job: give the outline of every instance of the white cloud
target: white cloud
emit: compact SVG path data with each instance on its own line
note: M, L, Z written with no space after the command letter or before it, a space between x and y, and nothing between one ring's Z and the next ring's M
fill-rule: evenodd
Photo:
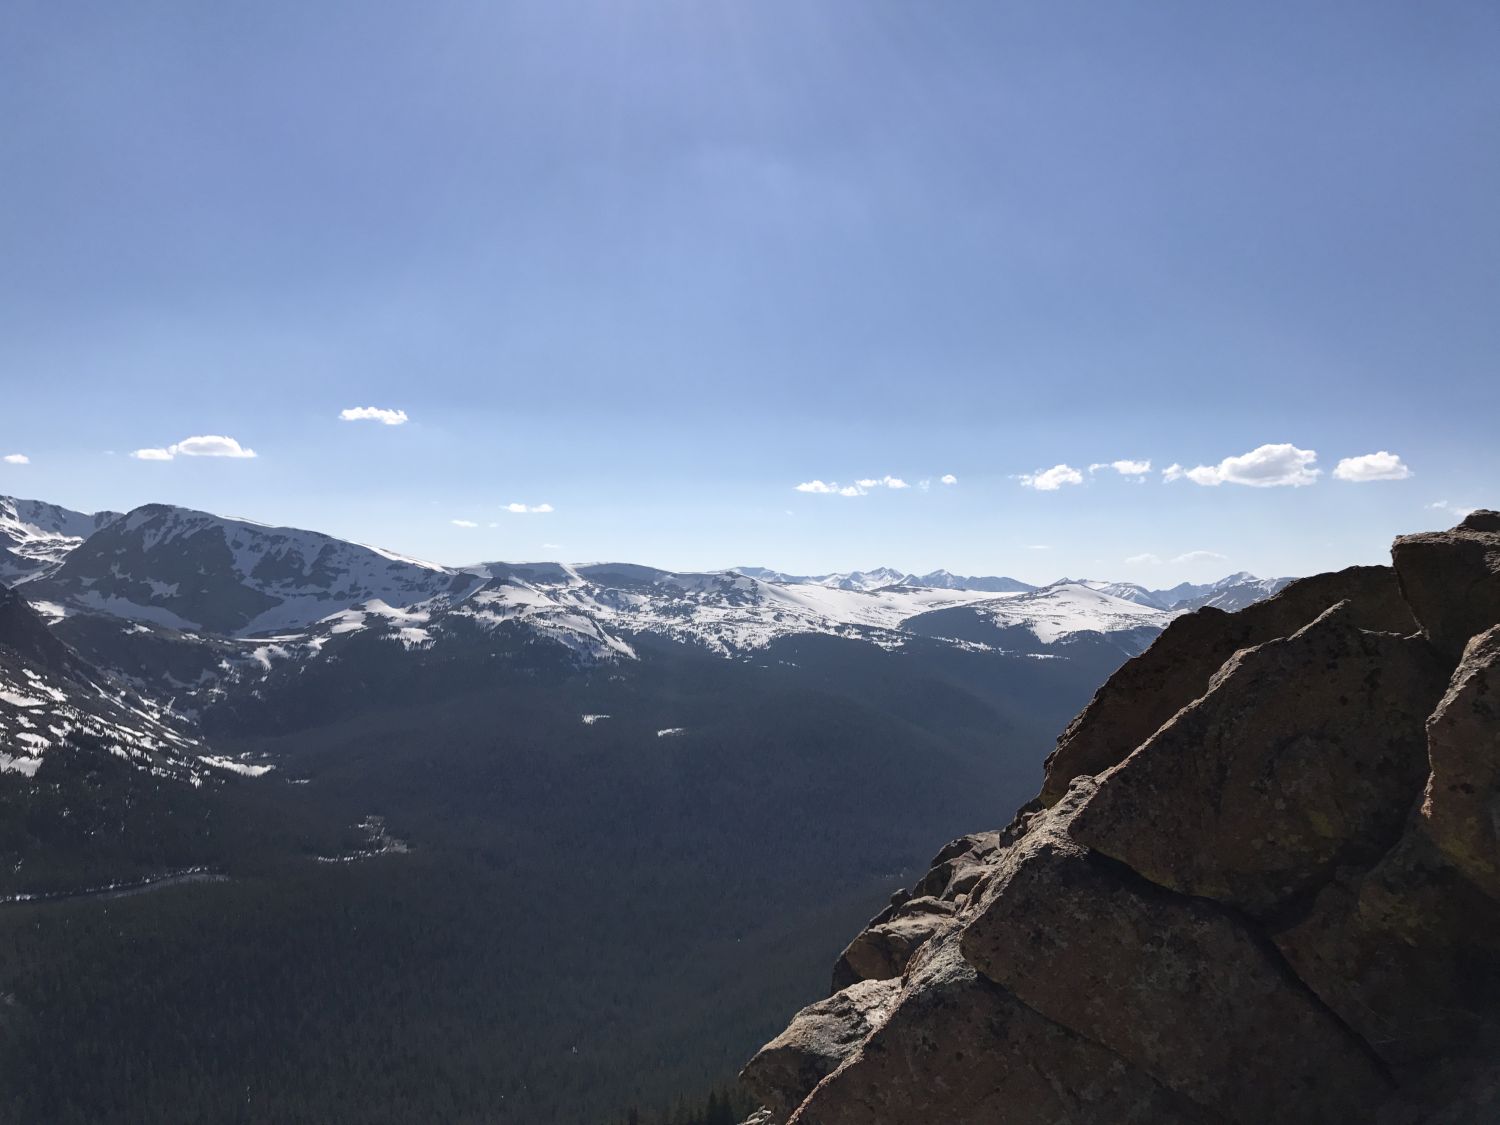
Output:
M1020 479L1022 486L1041 491L1056 491L1064 485L1077 485L1083 483L1083 476L1080 471L1066 464L1059 464L1051 468L1022 475Z
M1441 500L1425 505L1430 510L1440 510L1447 511L1461 519L1465 518L1477 510L1477 508L1451 505L1447 500Z
M1112 469L1120 475L1144 479L1144 474L1150 473L1151 467L1150 459L1142 460L1123 459L1107 463L1094 463L1089 466L1089 473L1093 474L1103 469Z
M479 526L477 522L463 519L454 519L450 521L454 526L462 528L476 528Z
M868 495L868 490L882 487L894 490L908 489L910 485L903 479L888 475L881 478L866 478L849 485L840 485L836 482L826 482L820 479L800 483L794 486L795 490L806 493L837 495L849 497Z
M1198 485L1215 487L1226 482L1252 487L1304 486L1314 484L1322 471L1314 467L1317 456L1315 451L1301 449L1291 444L1264 444L1245 454L1225 458L1216 466L1200 465L1185 471L1175 464L1163 471L1164 479L1170 481L1185 477Z
M523 503L511 503L504 506L504 510L516 514L524 514L549 513L554 511L553 506L548 503L544 503L536 505L527 505Z
M1181 479L1184 475L1184 471L1180 463L1174 463L1161 470L1164 483L1169 483Z
M1152 553L1143 553L1137 555L1131 556L1124 559L1125 563L1131 565L1159 565L1162 561L1160 557Z
M22 465L29 464L29 457L20 453L14 453L3 456L3 463Z
M957 477L950 473L944 475L940 478L940 482L945 485L953 485L957 483Z
M1226 561L1228 556L1212 551L1199 549L1187 552L1175 557L1171 561L1175 564L1193 563L1215 561Z
M1343 481L1361 483L1365 482L1407 479L1412 475L1411 471L1398 455L1383 451L1341 459L1333 471L1333 477Z
M242 446L233 438L221 435L200 435L186 438L179 442L164 448L142 448L131 453L131 457L141 460L156 461L169 461L178 456L197 457L217 457L241 459L254 458L258 455L253 450Z
M345 409L340 412L339 419L347 421L373 420L389 426L405 424L409 419L405 411L398 409L388 409L366 406Z

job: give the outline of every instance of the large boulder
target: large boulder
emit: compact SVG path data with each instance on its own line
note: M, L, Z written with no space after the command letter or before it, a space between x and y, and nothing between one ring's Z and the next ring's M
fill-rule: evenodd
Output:
M1500 900L1500 628L1500 624L1471 639L1443 699L1427 723L1431 773L1421 811L1423 828L1454 865L1490 895Z
M1479 891L1439 851L1416 823L1371 871L1344 871L1270 935L1297 975L1405 1081L1471 1043L1500 1003L1500 903Z
M916 951L926 942L956 926L954 903L926 896L908 900L892 910L884 920L873 922L846 947L835 968L834 984L837 989L859 980L882 980L900 976Z
M981 976L963 958L952 937L925 951L885 1022L836 1070L821 1081L789 1120L789 1125L1045 1125L1070 1121L1117 1125L1226 1125L1223 1119L1171 1091L1112 1052L1035 1013L1006 990Z
M1451 531L1406 535L1396 539L1391 552L1402 592L1425 634L1443 654L1456 663L1470 638L1500 622L1500 512L1482 510L1471 513Z
M1183 710L1119 765L1106 772L1070 827L1077 840L1123 862L1159 885L1263 914L1328 880L1339 865L1371 863L1395 843L1428 774L1424 720L1442 694L1448 674L1422 638L1365 631L1356 622L1344 602L1289 637L1238 652L1214 677L1206 694Z
M894 979L858 982L828 998L804 1009L794 1017L788 1028L762 1048L741 1072L741 1080L754 1097L761 1101L774 1118L789 1115L824 1077L838 1067L883 1022L901 987Z
M1068 834L1068 825L1096 786L1085 777L1004 856L972 906L960 940L964 956L982 975L1006 988L1031 1009L1108 1049L1165 1085L1229 1120L1251 1125L1267 1122L1313 1125L1368 1120L1389 1087L1368 1048L1288 972L1280 956L1240 918L1208 901L1171 893L1084 849Z
M1339 601L1348 602L1348 619L1364 629L1405 634L1418 629L1390 567L1361 566L1299 580L1271 598L1232 614L1208 607L1175 619L1147 650L1121 667L1063 732L1047 762L1041 798L1048 806L1059 800L1075 776L1098 774L1120 762L1175 714L1205 693L1214 674L1236 651L1292 634Z
M974 885L988 871L988 862L1000 846L1000 833L992 831L961 836L944 846L932 860L928 871L910 891L898 891L887 906L846 947L835 966L831 983L834 993L859 980L892 978L902 974L913 956L925 943L955 927L954 915Z

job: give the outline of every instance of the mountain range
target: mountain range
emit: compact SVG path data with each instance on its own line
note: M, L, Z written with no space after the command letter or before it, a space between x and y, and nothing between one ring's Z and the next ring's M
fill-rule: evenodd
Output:
M421 1090L444 1089L445 1117L534 1122L604 1120L628 1101L653 1105L724 1078L816 984L842 937L958 823L981 826L1033 788L1051 733L1197 599L1256 598L1275 585L1242 575L1169 594L1093 580L1034 586L1008 579L888 571L803 578L749 568L689 574L634 564L483 563L447 568L334 537L163 505L89 516L37 501L0 499L0 940L12 953L0 967L0 1051L28 1081L0 1090L0 1118L95 1121L171 1103L196 1120L233 1119L244 1111L233 1091L262 1091L261 1119L408 1120L432 1116ZM225 1050L217 1013L228 1003L263 1033Z

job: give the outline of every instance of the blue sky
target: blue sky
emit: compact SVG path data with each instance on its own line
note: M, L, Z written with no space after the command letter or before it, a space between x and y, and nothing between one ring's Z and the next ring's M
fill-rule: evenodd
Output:
M1147 4L728 0L547 0L535 3L19 3L0 14L0 456L0 491L91 509L160 500L318 529L448 562L501 558L619 558L681 568L757 563L806 572L883 564L1046 578L1086 574L1165 584L1237 570L1296 574L1381 558L1394 533L1451 523L1454 508L1500 504L1500 207L1500 9L1492 3ZM1358 462L1346 474L1406 479L1336 480L1338 462L1385 451L1401 462ZM892 478L850 497L795 488ZM403 425L339 415L365 406L406 413ZM1150 460L1146 474L1089 465Z

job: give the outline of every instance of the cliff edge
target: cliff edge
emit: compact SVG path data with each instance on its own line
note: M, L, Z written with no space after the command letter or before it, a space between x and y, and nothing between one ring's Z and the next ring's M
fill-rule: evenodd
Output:
M1120 668L1064 732L1048 762L1042 792L1005 830L958 838L848 946L833 972L833 995L805 1009L745 1067L742 1080L764 1105L756 1125L1210 1125L1462 1125L1500 1120L1500 512L1476 511L1453 530L1398 538L1391 567L1359 567L1302 580L1238 614L1206 609L1177 619L1147 651Z

